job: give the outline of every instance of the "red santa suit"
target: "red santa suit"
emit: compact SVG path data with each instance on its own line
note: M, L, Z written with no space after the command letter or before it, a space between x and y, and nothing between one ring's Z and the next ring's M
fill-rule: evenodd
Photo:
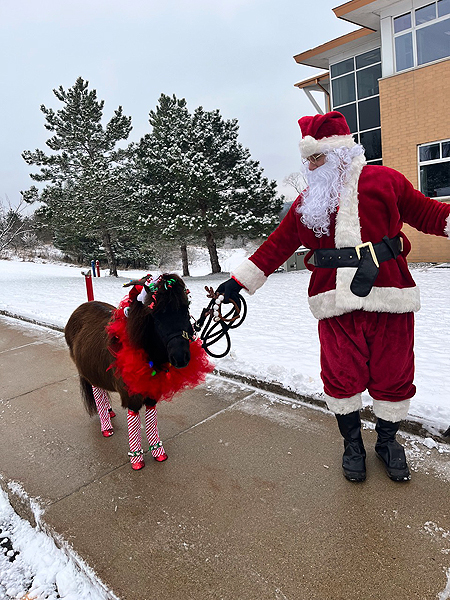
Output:
M410 399L414 394L413 313L420 308L419 290L408 269L406 257L412 247L400 228L406 223L424 233L450 237L450 205L426 197L414 188L402 174L388 167L367 165L363 154L353 159L339 197L339 207L330 220L329 235L316 236L313 230L302 223L299 211L304 197L300 195L278 227L252 256L234 270L232 276L252 294L265 282L267 278L302 245L312 250L304 260L312 272L308 292L310 309L319 322L322 375L328 406L333 412L345 414L361 408L361 392L367 388L374 399L375 416L391 421L398 421L406 417ZM392 239L399 235L403 239L403 249L399 255L379 264L379 271L372 288L366 296L355 295L350 289L357 267L320 268L308 262L315 250L353 248L365 242L380 243L385 236ZM299 119L303 137L300 147L304 157L343 147L351 148L355 144L341 113L328 113L326 120L321 121L321 115ZM337 119L330 124L329 115L338 115Z

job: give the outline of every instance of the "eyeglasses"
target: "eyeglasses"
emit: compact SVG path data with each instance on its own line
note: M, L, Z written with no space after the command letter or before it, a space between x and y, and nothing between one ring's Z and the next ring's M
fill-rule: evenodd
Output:
M302 159L303 164L311 163L315 165L316 166L318 166L318 161L319 161L326 155L323 153L317 153L319 154L314 154Z

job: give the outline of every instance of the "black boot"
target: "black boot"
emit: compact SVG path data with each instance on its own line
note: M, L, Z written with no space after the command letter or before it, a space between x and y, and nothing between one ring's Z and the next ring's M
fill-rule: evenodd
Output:
M337 420L340 432L344 439L344 446L345 450L343 456L342 464L345 477L350 481L357 482L363 482L366 478L366 474L365 459L366 455L361 434L361 423L359 411L355 411L348 414L335 414Z
M395 481L407 481L411 478L409 469L407 463L404 449L401 445L395 438L397 432L399 428L400 422L391 422L378 418L377 423L375 428L378 434L378 438L375 447L378 456L383 462L386 468L388 476Z

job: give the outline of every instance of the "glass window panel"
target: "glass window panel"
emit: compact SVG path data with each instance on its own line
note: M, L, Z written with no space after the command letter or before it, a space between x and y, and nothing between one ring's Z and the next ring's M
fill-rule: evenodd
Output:
M341 77L337 79L332 80L332 90L333 104L336 106L348 103L356 100L355 88L355 84L354 73L350 73Z
M438 0L437 6L438 10L438 17L444 16L445 15L450 14L450 0Z
M417 57L419 65L450 56L450 18L435 23L426 27L416 30L417 47Z
M351 133L355 133L357 130L357 123L356 106L356 102L348 105L333 109L343 114L348 124Z
M394 33L398 33L407 29L411 29L411 13L407 13L407 14L394 18Z
M365 149L365 155L367 160L373 160L382 158L381 147L381 129L377 129L368 132L360 133L360 142Z
M380 126L380 111L379 96L362 101L358 103L359 125L359 130L362 131L366 129L371 129Z
M415 10L415 24L418 25L434 19L436 18L436 4L434 3Z
M413 67L413 55L412 38L412 34L410 31L409 33L399 36L395 38L396 71L401 71Z
M442 158L446 158L450 157L450 141L446 142L443 142L442 147Z
M336 77L350 72L354 70L354 61L353 57L347 60L331 65L330 71L331 69L331 77Z
M356 57L356 68L358 69L363 67L368 66L381 61L381 52L380 48L378 48L360 55Z
M356 72L357 83L358 99L362 99L371 96L373 96L379 93L378 81L381 76L381 64L379 64L366 68Z
M450 196L450 161L447 162L437 163L429 165L420 166L420 184L422 193L429 197L437 197Z
M438 143L419 147L419 158L420 162L432 160L440 159L440 144Z

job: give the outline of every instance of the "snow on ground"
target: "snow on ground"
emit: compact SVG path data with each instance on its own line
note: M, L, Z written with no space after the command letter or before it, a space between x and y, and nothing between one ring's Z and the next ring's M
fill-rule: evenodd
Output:
M217 367L263 380L276 382L300 394L318 396L321 392L317 322L310 313L307 302L308 272L274 273L253 297L247 297L248 315L243 325L231 331L232 351L227 357L215 360ZM86 564L62 541L56 546L53 540L17 516L9 503L6 495L0 488L0 599L10 600L34 598L41 600L103 600L116 598L113 593L106 590ZM413 269L413 275L422 292L422 310L416 315L416 376L417 394L411 404L410 415L431 431L442 431L450 425L450 374L448 354L448 336L450 329L450 268L421 266ZM0 310L63 328L73 310L87 299L85 280L80 267L52 264L0 260ZM242 250L221 252L222 275L208 275L209 263L202 259L191 267L191 277L184 278L191 293L191 314L197 318L208 303L204 286L215 288L229 276L226 272L238 264L247 253ZM143 275L143 271L120 272L120 278L107 277L105 272L93 280L95 299L117 304L126 293L123 283ZM450 580L441 598L449 598ZM422 442L437 446L431 437ZM363 395L365 404L370 404L370 397ZM35 516L39 522L38 507Z
M245 294L248 306L248 315L243 325L231 331L232 351L226 358L214 360L217 366L226 370L249 375L265 381L274 381L300 394L318 396L322 390L320 376L317 322L309 311L307 300L309 271L275 273L269 277L267 283L251 297ZM416 315L416 377L417 395L412 399L410 415L431 431L444 430L450 425L450 374L448 352L448 339L450 328L450 268L428 267L413 268L413 275L421 290L422 308ZM87 299L85 282L81 267L0 260L0 310L63 327L73 310ZM191 293L191 314L198 319L202 308L208 304L204 286L216 287L229 276L226 272L241 261L245 254L243 250L222 251L221 263L224 273L208 276L209 266L207 260L199 260L191 269L192 276L185 279ZM95 299L117 304L128 291L121 286L132 278L141 278L143 271L120 272L120 278L105 277L106 272L92 279ZM366 393L362 398L366 405L372 402Z
M13 510L4 491L0 487L0 599L20 599L55 600L59 598L66 600L112 600L116 596L107 591L92 571L74 552L68 545L61 541L61 548L57 547L53 539L32 526L28 521L20 518Z

